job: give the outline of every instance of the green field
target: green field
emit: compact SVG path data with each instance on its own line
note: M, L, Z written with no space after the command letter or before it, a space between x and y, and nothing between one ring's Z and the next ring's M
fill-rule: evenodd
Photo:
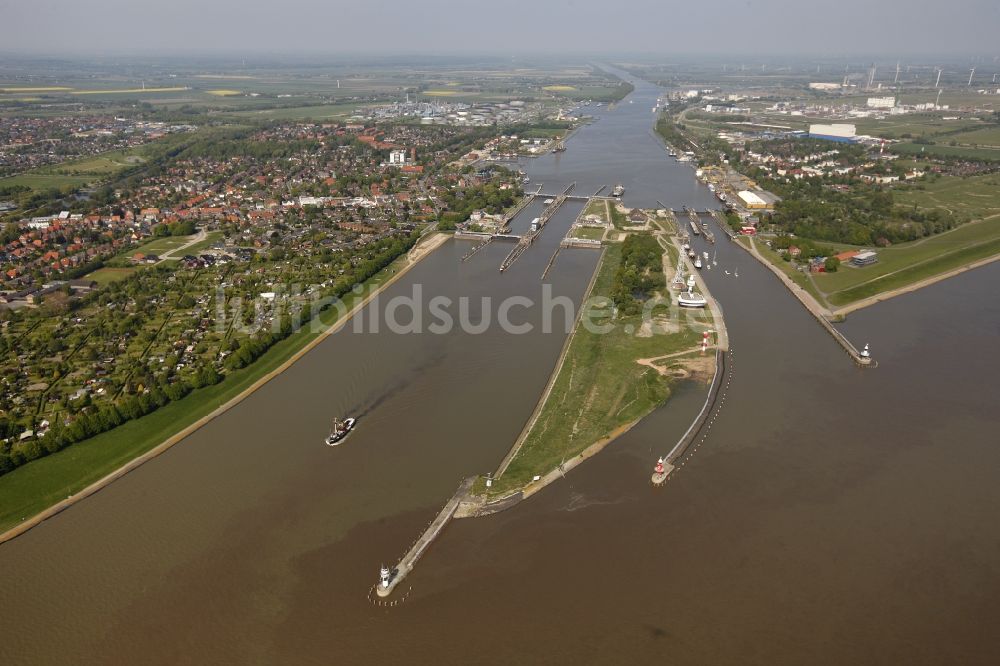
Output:
M122 169L143 163L146 159L141 156L144 146L139 146L130 150L119 150L61 163L36 169L33 173L42 174L53 174L67 172L71 175L77 175L98 177L112 174Z
M261 120L324 120L338 118L345 118L357 113L358 109L363 108L364 104L348 103L336 104L312 105L297 107L270 109L259 109L241 110L229 112L227 115L238 118Z
M84 278L96 281L101 286L126 278L139 269L128 267L103 267L92 272L84 276Z
M573 237L594 240L602 240L606 229L595 227L577 227L573 233Z
M47 190L53 188L63 190L74 189L104 181L127 168L141 164L145 161L144 155L155 142L124 150L119 150L40 167L18 175L0 178L0 186L23 185L37 191Z
M536 475L544 475L621 426L639 419L667 400L669 393L669 380L650 368L638 364L636 360L669 354L694 347L701 334L682 323L679 332L642 337L634 332L640 331L641 316L611 319L611 307L609 303L591 320L598 324L613 323L613 331L601 334L578 325L547 400L526 439L506 470L495 482L491 491L500 494L525 485ZM600 264L592 295L609 294L614 276L621 262L621 245L615 244L607 247ZM709 322L708 312L700 314Z
M960 145L975 145L1000 148L1000 126L994 126L976 129L958 134L954 137Z
M180 237L166 237L154 239L128 251L126 256L131 256L137 253L160 255L180 247L194 239L194 236L182 236Z
M909 264L893 272L887 272L881 277L867 280L858 285L832 294L829 299L832 304L843 305L891 290L903 287L948 271L963 267L973 262L993 256L1000 253L1000 232L996 235L979 243L946 250L918 263Z
M0 187L20 185L26 186L34 190L60 189L81 187L95 180L92 176L46 174L36 173L26 173L18 175L0 178Z
M879 260L877 264L861 268L843 266L835 273L814 275L814 279L832 305L843 305L918 281L1000 252L1000 217L995 217L984 221L966 224L954 230L923 239L878 250ZM837 249L849 249L846 245Z
M22 466L0 477L0 533L95 482L131 460L148 451L242 392L267 373L277 368L319 335L305 327L271 347L262 357L246 368L229 373L224 381L211 387L196 390L180 401L172 402L146 416L126 423L114 429ZM391 278L406 262L405 255L365 283L370 290ZM319 316L325 324L335 323L338 310L331 308ZM349 309L358 297L351 292L344 298Z
M913 205L923 208L937 208L955 215L965 215L972 219L981 219L1000 212L1000 174L989 174L980 176L966 177L944 177L934 180L922 181L894 191L894 199L900 205Z
M837 272L805 275L758 241L757 246L762 255L789 275L796 283L805 288L821 303L835 307L847 305L856 301L911 284L988 257L1000 252L1000 213L982 221L969 223L947 232L908 243L878 249L879 260L876 264L860 268L842 265ZM848 245L813 241L816 245L829 248L831 253L859 248Z
M1000 148L954 146L937 144L929 145L910 143L902 143L891 146L892 152L905 156L955 158L967 159L977 161L1000 161Z
M197 255L210 247L223 237L223 232L218 231L207 232L205 239L188 247L183 253L186 254Z

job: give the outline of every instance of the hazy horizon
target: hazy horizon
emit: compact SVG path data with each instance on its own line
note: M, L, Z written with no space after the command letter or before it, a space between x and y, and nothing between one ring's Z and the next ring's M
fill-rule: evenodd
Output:
M667 3L644 0L628 0L612 4L590 0L562 0L545 4L524 0L456 4L445 0L425 0L420 3L385 0L363 4L321 3L316 0L287 0L281 4L252 5L234 0L178 0L168 5L138 6L128 0L95 0L86 4L62 0L37 0L31 4L5 1L0 7L8 29L0 51L27 56L214 55L245 56L491 56L524 57L610 54L655 55L733 55L775 57L797 55L840 57L923 55L940 56L979 56L994 61L1000 53L996 36L1000 27L1000 4L986 0L931 2L845 0L836 6L813 0L719 0L712 4Z

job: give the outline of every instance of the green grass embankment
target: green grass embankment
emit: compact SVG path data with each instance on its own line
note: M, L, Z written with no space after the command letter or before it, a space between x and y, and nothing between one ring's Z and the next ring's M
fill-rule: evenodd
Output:
M836 292L829 297L830 302L836 305L844 305L882 293L902 288L969 265L975 262L1000 254L1000 237L990 240L938 255L922 262L870 280L855 287Z
M597 325L613 324L612 332L594 333L578 323L550 392L530 431L504 473L495 481L492 493L501 494L525 485L536 475L544 475L620 427L640 419L665 402L670 394L669 379L650 368L636 363L640 359L662 356L694 347L700 339L700 333L681 322L678 332L649 334L642 327L642 315L614 319L609 306L597 309L600 314L590 319ZM591 295L602 296L610 293L615 274L621 262L622 247L618 243L607 247Z

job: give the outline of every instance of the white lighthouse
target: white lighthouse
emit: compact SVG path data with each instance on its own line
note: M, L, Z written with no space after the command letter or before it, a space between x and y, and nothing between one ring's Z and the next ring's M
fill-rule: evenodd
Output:
M389 588L390 576L391 573L389 568L383 565L380 570L380 588L385 589Z
M866 343L863 350L861 351L860 356L863 358L870 358L869 344Z

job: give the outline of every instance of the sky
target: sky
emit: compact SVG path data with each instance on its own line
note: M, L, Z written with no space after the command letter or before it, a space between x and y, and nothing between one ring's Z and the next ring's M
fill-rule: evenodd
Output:
M214 53L232 55L277 54L571 54L631 53L662 54L811 54L836 56L918 54L1000 56L1000 0L684 0L334 0L0 0L0 51L24 55L107 54L181 55Z

